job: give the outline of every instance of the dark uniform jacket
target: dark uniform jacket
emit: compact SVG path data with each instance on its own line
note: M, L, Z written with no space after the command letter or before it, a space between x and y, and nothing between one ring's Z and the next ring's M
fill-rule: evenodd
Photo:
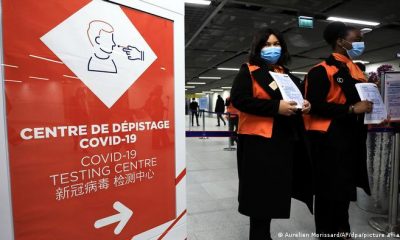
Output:
M239 134L237 154L239 182L239 212L245 215L255 217L288 218L290 215L291 197L294 197L306 203L312 212L313 200L311 162L309 157L305 140L305 130L301 114L289 117L283 116L278 114L280 100L282 99L279 89L273 90L269 85L274 81L268 71L273 71L267 65L263 65L252 73L257 83L271 96L270 100L253 98L252 79L248 67L244 63L234 81L231 92L231 100L233 104L239 111L255 115L274 118L272 137L268 138L256 135ZM290 74L291 79L300 87L300 80L294 76Z
M224 100L222 98L218 98L216 102L215 111L215 112L220 113L224 113L225 111L225 107Z
M307 76L307 82L306 97L312 105L311 114L319 117L328 118L332 120L330 125L326 133L315 131L309 131L308 134L311 141L312 153L312 157L316 179L315 183L316 191L322 192L326 192L339 200L356 200L356 187L360 187L364 189L367 194L370 194L367 171L366 160L366 147L367 127L363 124L364 114L349 114L349 107L353 104L357 103L360 99L354 84L361 82L353 79L346 65L335 59L332 55L324 61L330 66L336 66L338 70L333 76L334 84L339 84L346 98L345 104L331 103L327 103L326 98L328 93L331 89L331 84L328 78L328 73L325 67L319 65L310 70Z

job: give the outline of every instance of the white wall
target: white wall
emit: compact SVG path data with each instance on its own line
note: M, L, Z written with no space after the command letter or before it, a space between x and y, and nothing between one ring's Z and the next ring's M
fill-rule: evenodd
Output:
M139 1L146 2L155 6L172 11L183 15L184 13L184 4L182 4L182 0L170 0L166 1L154 0L141 0Z
M5 240L14 239L13 225L12 218L12 209L10 183L8 155L7 136L6 118L5 97L4 75L3 66L0 66L0 239ZM2 6L0 3L0 50L0 64L3 64L3 57L2 24Z
M400 66L399 68L400 60L394 60L396 61L391 61L378 63L370 64L366 65L366 71L367 73L372 72L376 72L377 68L384 64L388 64L392 65L395 71L400 71Z
M7 144L6 124L5 119L5 104L4 89L3 72L1 66L0 75L1 75L0 80L0 239L13 239L13 228L11 206L11 195L9 179L8 149Z

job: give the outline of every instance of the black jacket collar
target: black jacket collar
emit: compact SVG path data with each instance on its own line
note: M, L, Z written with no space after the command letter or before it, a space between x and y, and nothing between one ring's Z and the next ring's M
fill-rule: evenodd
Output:
M274 90L270 87L270 84L274 81L272 77L269 72L269 71L273 71L273 70L272 66L264 64L260 65L258 69L252 72L252 74L254 78L257 82L268 94L272 99L281 99L281 95L279 90L278 88Z
M360 82L354 79L353 79L348 68L346 64L340 61L336 60L334 56L330 55L326 60L326 64L331 66L335 66L338 70L333 76L334 81L340 86L346 97L347 103L353 104L356 102L360 101L360 99L355 87L355 84Z
M325 58L325 63L326 61L327 65L333 66L332 65L337 67L339 69L344 68L348 69L347 68L346 64L340 61L339 61L331 54L326 60Z

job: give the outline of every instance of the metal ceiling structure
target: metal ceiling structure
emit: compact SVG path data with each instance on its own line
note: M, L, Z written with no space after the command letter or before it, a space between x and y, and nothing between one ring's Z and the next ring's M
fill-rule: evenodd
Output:
M219 67L238 68L246 61L252 37L255 31L262 27L267 26L275 28L283 32L292 56L292 61L288 67L293 71L307 72L311 67L329 55L331 49L324 41L322 37L323 30L329 22L325 18L333 16L380 22L374 29L365 35L366 51L361 60L373 63L394 60L397 52L400 52L400 0L385 0L379 1L369 0L237 0L213 0L209 6L205 6L186 4L185 11L186 82L206 82L206 85L194 85L196 88L188 89L186 93L195 93L230 86L237 72L216 70ZM307 16L314 17L314 27L310 29L298 27L298 16ZM208 76L221 77L221 79L198 79L202 76ZM361 28L369 26L354 25Z

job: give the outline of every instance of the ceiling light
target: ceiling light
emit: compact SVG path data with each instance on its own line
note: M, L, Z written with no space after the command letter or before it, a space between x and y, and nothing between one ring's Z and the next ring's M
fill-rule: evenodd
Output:
M294 71L290 73L294 74L305 75L308 73L306 72L298 72Z
M330 21L339 21L349 23L351 23L363 25L376 26L380 24L379 22L366 21L362 20L351 19L347 18L335 17L328 17L327 20Z
M204 85L207 83L203 82L187 82L187 84L200 85Z
M49 78L45 78L32 76L29 76L30 79L45 80L49 80Z
M204 94L213 94L213 92L209 91L203 91Z
M370 32L374 29L370 28L363 28L360 30L362 34L365 34Z
M352 62L357 63L368 64L371 62L367 61L359 60L355 60Z
M211 1L205 0L184 0L184 2L190 4L205 5L210 5L211 3Z
M186 89L193 88L195 88L195 86L185 86Z
M212 89L209 91L218 92L222 92L225 90L221 89Z
M217 70L230 71L238 71L241 69L237 68L232 68L218 67Z
M233 87L220 87L223 89L231 89Z
M199 77L199 79L221 79L221 77L209 77L201 76L203 77Z
M197 92L197 93L194 94L202 95L205 93L201 93Z

